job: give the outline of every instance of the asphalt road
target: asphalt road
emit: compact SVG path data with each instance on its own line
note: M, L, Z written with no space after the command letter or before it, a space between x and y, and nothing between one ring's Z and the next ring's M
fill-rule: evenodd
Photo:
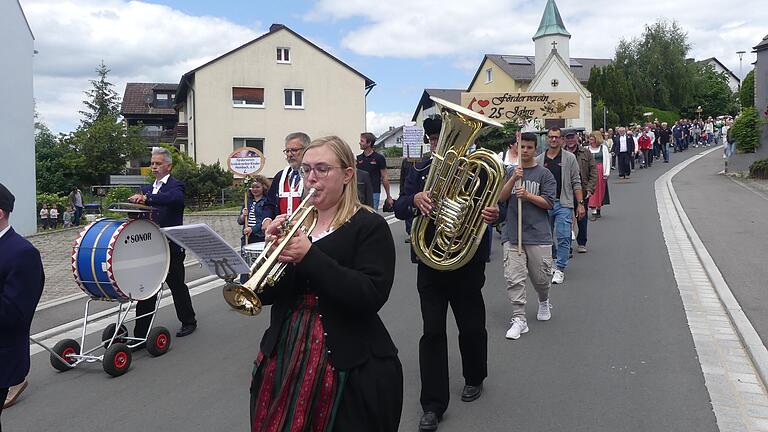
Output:
M489 337L489 375L482 398L469 404L458 400L462 385L455 324L449 319L449 340L452 400L439 431L717 431L717 427L660 230L652 181L672 164L659 164L652 169L634 172L630 181L611 180L612 205L604 210L604 218L590 224L589 254L575 256L567 270L565 284L552 287L553 319L545 324L535 321L535 304L528 304L530 332L514 342L504 339L510 313L503 281L498 236L494 240L494 254L486 272L485 294ZM17 405L3 412L4 431L176 431L231 431L248 429L248 393L251 367L268 320L266 315L250 319L229 310L217 288L192 298L199 318L199 331L184 339L174 339L170 353L153 359L146 352L136 353L130 372L120 378L109 378L98 364L86 364L62 374L49 367L47 353L33 355L30 387ZM399 350L405 376L405 390L401 426L402 431L415 431L420 416L417 348L422 326L415 284L415 266L410 263L402 222L391 225L398 252L395 286L381 314ZM165 307L159 315L160 323L175 331L179 326L172 307Z
M717 173L723 169L722 153L718 151L698 160L675 177L673 183L679 198L696 231L721 272L728 285L765 345L768 345L768 293L765 289L768 273L765 251L768 237L768 226L765 219L768 212L768 196L745 188L735 181Z

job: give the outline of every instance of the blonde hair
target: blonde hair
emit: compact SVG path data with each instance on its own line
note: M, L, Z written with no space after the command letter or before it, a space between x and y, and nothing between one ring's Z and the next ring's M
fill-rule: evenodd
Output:
M604 142L604 138L601 132L599 131L592 131L589 136L590 137L594 137L598 145L602 145Z
M269 189L271 185L271 181L268 180L265 176L261 175L257 175L253 177L252 177L250 181L249 188L255 183L260 183L262 186L264 190L263 194L267 195L266 194Z
M330 225L330 229L337 229L349 220L361 207L373 213L373 209L362 204L359 200L357 190L357 183L356 162L355 157L349 146L344 140L337 136L328 136L313 140L305 150L305 154L312 149L326 146L329 147L336 157L342 169L352 168L352 175L351 181L344 186L341 198L336 213Z

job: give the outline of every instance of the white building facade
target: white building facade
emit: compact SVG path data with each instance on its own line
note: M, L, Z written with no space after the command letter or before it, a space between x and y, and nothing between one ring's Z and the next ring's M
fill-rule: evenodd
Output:
M21 236L36 233L36 177L34 127L33 71L34 37L21 7L17 0L0 0L0 59L4 60L0 71L0 139L0 180L15 196L15 207L10 220L13 227Z

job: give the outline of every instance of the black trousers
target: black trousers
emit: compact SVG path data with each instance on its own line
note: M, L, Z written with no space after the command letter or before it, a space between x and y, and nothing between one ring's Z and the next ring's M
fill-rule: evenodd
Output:
M618 152L618 158L617 165L619 176L629 176L631 173L630 163L631 165L632 155L628 152Z
M481 289L485 281L485 263L476 260L455 271L437 271L423 264L418 265L417 287L419 292L423 322L423 333L419 345L419 361L422 386L421 390L420 401L424 411L434 411L441 416L447 409L450 397L446 327L447 309L449 303L455 317L459 333L459 348L461 353L463 377L466 385L480 385L487 376L487 335L485 317L485 307Z
M0 416L1 416L3 408L3 406L8 394L9 388L5 387L7 388L0 388ZM0 422L0 432L2 432L2 426Z
M582 246L586 246L587 242L587 234L589 214L588 213L581 219L577 219L575 208L574 211L574 218L577 222L578 232L576 240L578 245ZM588 199L583 199L582 203L585 209L589 212Z
M196 324L195 314L188 288L185 282L185 270L184 266L185 254L183 250L180 251L171 249L169 271L165 281L169 287L171 291L178 319L184 325ZM157 298L157 294L149 299L138 302L136 308L136 315L139 316L149 313L154 309ZM135 326L135 337L146 337L152 316L147 316L136 321Z

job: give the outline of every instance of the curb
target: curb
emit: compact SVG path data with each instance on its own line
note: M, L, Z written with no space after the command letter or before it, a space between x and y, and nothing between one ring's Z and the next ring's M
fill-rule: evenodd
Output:
M664 182L671 196L677 213L700 261L717 293L721 303L735 328L740 339L752 361L754 367L760 377L764 387L768 386L768 351L727 284L714 261L696 232L685 211L675 191L672 181L677 174L691 164L696 161L720 148L721 146L706 151L690 158L666 173Z

